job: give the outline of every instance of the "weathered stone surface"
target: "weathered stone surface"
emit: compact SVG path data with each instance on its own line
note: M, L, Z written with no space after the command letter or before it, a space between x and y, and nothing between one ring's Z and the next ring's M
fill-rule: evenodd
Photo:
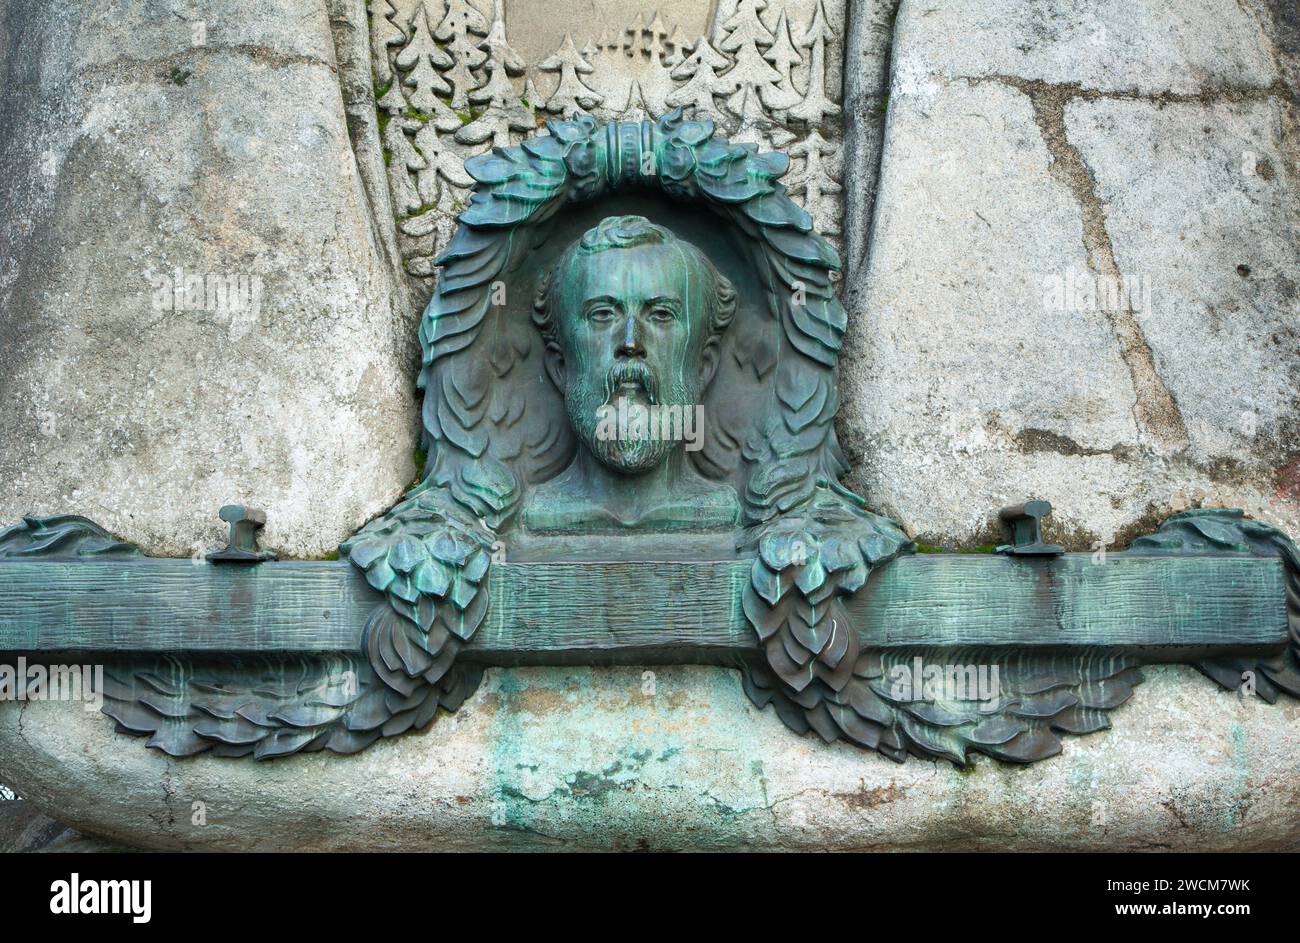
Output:
M1185 455L1200 473L1215 479L1215 493L1232 504L1234 485L1241 484L1241 501L1294 522L1296 512L1259 494L1300 448L1300 198L1283 143L1283 101L1270 95L1248 100L1172 103L1154 110L1144 101L1072 101L1065 110L1065 125L1095 179L1118 269L1150 287L1152 305L1135 313L1183 421L1190 445Z
M0 853L31 852L108 852L129 850L120 845L116 845L86 836L43 814L23 799L6 799L0 792Z
M895 47L924 71L950 79L983 76L1008 75L1054 83L1076 83L1085 88L1111 92L1130 90L1151 94L1192 92L1205 88L1265 86L1274 80L1274 65L1258 13L1245 4L1215 0L1182 0L1174 5L1155 0L1052 0L1031 4L1008 0L941 2L937 0L905 0Z
M902 520L925 542L972 545L996 541L995 508L1031 496L1049 498L1057 509L1048 535L1076 549L1127 537L1173 510L1195 503L1238 505L1295 533L1300 530L1300 490L1297 486L1297 215L1300 210L1293 107L1275 69L1269 18L1261 9L1224 5L1087 4L1061 1L1034 5L902 4L894 36L887 131L868 263L850 272L841 434L857 466L853 479L873 503Z
M76 827L142 847L246 849L692 848L871 849L1300 848L1300 704L1242 700L1187 668L1153 668L1128 704L1113 713L1114 730L1066 741L1063 755L1025 768L979 760L970 771L912 759L901 765L848 747L799 738L747 703L735 672L705 668L660 668L651 677L636 669L530 669L491 671L481 690L455 716L443 716L424 733L384 742L353 758L318 754L261 763L197 757L175 762L112 730L109 720L70 703L0 704L0 774L30 801ZM200 809L208 824L192 825Z
M24 513L83 512L155 554L183 554L222 542L217 507L237 501L267 508L266 545L295 556L320 555L394 500L413 473L415 313L376 221L392 219L354 157L330 24L323 0L238 0L174 9L172 3L94 5L8 4L1 13L0 166L7 188L0 200L0 397L0 519L8 524ZM158 290L179 271L205 280L189 306ZM244 290L240 305L219 304L217 280Z
M946 537L980 533L995 509L1030 495L1051 498L1060 516L1076 510L1056 495L1063 484L1059 456L1014 456L1013 435L1028 426L1098 451L1136 438L1129 403L1110 392L1128 387L1128 377L1100 311L1070 312L1069 321L1043 305L1042 274L1086 269L1078 208L1070 193L1046 173L1052 159L1037 129L1030 103L1014 89L993 85L974 87L951 85L922 104L891 96L888 138L865 293L855 298L850 316L855 329L842 365L846 403L840 419L870 500L924 534ZM1110 455L1098 455L1082 492L1095 492L1098 472L1111 472L1116 463ZM1099 495L1085 511L1106 515L1108 502Z

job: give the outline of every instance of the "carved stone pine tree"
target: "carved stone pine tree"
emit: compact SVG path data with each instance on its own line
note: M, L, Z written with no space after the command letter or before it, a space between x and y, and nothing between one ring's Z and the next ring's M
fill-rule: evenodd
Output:
M734 114L741 115L749 90L755 92L755 98L763 100L781 76L764 58L760 47L766 48L774 42L774 38L762 21L760 14L766 6L766 0L739 0L734 14L724 25L727 33L720 46L721 50L732 53L735 59L735 65L721 77L728 82L732 92L727 101L727 108Z
M409 37L413 20L422 7L426 7L430 24L435 24L440 21L445 9L445 0L390 0L397 12L392 18L393 23Z
M799 103L802 97L793 84L792 75L792 68L803 61L791 40L786 12L783 8L773 31L774 43L764 52L764 57L780 75L776 84L767 87L763 93L763 104L772 111L782 111Z
M645 30L645 25L643 16L639 12L632 24L624 30L628 35L628 39L626 45L626 55L634 58L641 49L642 34Z
M683 63L690 52L691 44L678 24L673 30L667 41L669 51L664 60L664 64L672 70Z
M644 30L647 39L645 45L645 52L653 59L657 57L661 62L665 51L664 41L668 35L666 27L657 10L651 22Z
M469 98L473 104L485 106L485 111L476 119L458 130L455 135L456 141L463 144L479 144L491 138L494 147L510 146L510 131L522 132L532 130L534 126L533 114L521 101L509 76L522 74L526 67L525 61L508 43L505 36L505 25L498 9L487 38L479 45L487 54L486 70L488 77L484 84L470 93Z
M418 194L423 205L436 205L444 212L455 212L457 197L462 194L467 197L473 181L465 171L463 166L465 155L457 152L431 125L425 125L415 134L415 145L423 156L424 164L418 170Z
M402 91L400 82L394 81L389 87L387 91L377 102L377 106L391 117L408 113L409 106Z
M512 143L510 132L527 132L535 129L535 121L532 111L522 103L513 91L508 95L489 99L486 110L477 118L457 130L454 139L461 144L479 144L490 139L493 147L506 147ZM489 69L494 67L489 62Z
M609 112L602 117L613 117L626 107L630 89L630 81L619 51L621 47L611 52L606 49L608 44L603 35L600 41L590 41L582 47L580 54L583 60L592 66L592 71L588 74L583 83L602 99L603 110ZM621 36L621 31L616 31L616 35Z
M383 132L383 144L389 156L387 169L394 211L397 216L405 216L419 211L422 205L418 191L412 182L410 172L423 170L426 164L405 133L429 127L414 119L396 115L388 121Z
M712 22L712 28L709 36L710 42L716 49L725 37L727 31L724 24L734 15L738 0L716 0Z
M717 75L717 70L728 65L731 61L713 48L704 36L697 40L693 52L670 74L675 80L690 80L667 97L667 104L671 107L685 107L694 109L696 116L712 115L717 112L715 95L725 94L731 90L729 83Z
M634 79L630 82L627 104L617 117L620 122L638 122L648 120L653 117L642 88L638 80Z
M483 37L488 31L487 21L477 7L468 0L444 0L446 12L437 25L436 34L439 39L446 42L454 36L473 33Z
M741 120L736 130L730 137L730 144L754 144L761 150L770 150L782 146L795 138L793 134L772 120L771 116L762 106L759 92L753 86L746 85L741 87L740 92L744 94L738 115Z
M650 60L639 81L640 89L650 116L656 118L668 111L667 98L675 89L675 85L664 59L666 30L660 16L657 12L646 32L649 37L645 50Z
M558 51L538 65L539 69L546 72L558 72L560 77L555 91L548 100L545 107L548 111L568 117L595 107L603 101L603 97L583 83L579 76L593 73L593 68L581 55L575 46L571 34L567 34Z
M381 87L387 86L392 82L393 74L388 51L390 46L399 46L406 42L406 34L391 20L398 10L390 0L370 0L370 32L372 64L376 84Z
M534 114L543 107L543 97L537 89L531 76L526 78L524 90L521 97L521 103Z
M487 53L489 61L498 61L512 77L523 75L528 65L523 57L509 45L506 36L505 22L501 7L501 0L494 0L493 21L485 39L478 46Z
M601 45L605 48L614 53L618 53L622 51L623 47L623 31L615 29L609 41L605 43L603 35Z
M802 158L802 166L788 186L788 191L792 196L803 197L797 201L813 217L816 230L823 235L836 235L841 233L840 218L840 201L836 195L842 190L841 185L833 179L829 171L828 160L838 149L823 138L817 129L813 128L805 139L789 148L788 153L793 158Z
M464 109L468 104L470 91L479 84L473 71L485 62L487 56L479 47L479 38L488 32L488 26L482 14L466 0L449 0L446 14L436 28L434 35L446 45L452 59L446 74L453 87L451 106L455 109Z
M451 89L439 70L451 65L452 61L434 40L426 7L422 4L412 20L412 33L410 41L396 57L397 66L404 71L403 84L412 90L408 96L411 106L430 117L436 124L445 129L458 126L458 122L439 96L448 94Z
M837 115L840 110L839 106L829 99L825 92L825 47L836 37L828 25L822 0L818 0L812 21L807 29L797 40L798 47L811 50L807 87L803 100L789 110L790 117L811 125L821 124L825 117Z

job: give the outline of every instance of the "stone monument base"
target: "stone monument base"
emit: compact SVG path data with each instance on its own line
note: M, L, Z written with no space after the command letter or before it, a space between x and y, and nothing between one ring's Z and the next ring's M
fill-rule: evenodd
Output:
M1300 850L1299 703L1239 699L1188 667L1150 667L1134 701L1111 712L1113 730L1065 740L1062 755L1022 768L978 758L970 769L913 759L901 765L851 747L802 739L747 701L735 671L706 667L490 669L480 690L454 715L443 715L423 732L379 743L358 756L299 755L269 762L195 757L176 761L113 731L112 722L76 703L0 703L0 778L34 805L79 830L115 843L157 849L249 850L724 849L783 850Z

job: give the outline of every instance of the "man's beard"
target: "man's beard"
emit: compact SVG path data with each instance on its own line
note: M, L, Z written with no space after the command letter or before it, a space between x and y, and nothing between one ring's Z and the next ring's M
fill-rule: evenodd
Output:
M575 378L569 385L565 395L566 409L572 426L594 456L607 467L625 474L640 474L660 465L678 443L663 436L653 437L648 415L642 425L630 420L614 437L597 435L604 409L618 411L620 398L628 401L624 412L630 414L640 407L670 405L692 406L696 398L679 377L675 377L664 397L657 378L644 361L621 361L615 363L604 377L602 390L597 391L587 377Z

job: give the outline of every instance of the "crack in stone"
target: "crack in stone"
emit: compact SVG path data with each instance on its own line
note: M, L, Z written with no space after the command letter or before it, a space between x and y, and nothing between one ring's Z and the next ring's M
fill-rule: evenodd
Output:
M1016 89L1029 98L1039 130L1053 159L1048 172L1072 193L1082 212L1083 238L1089 269L1112 285L1124 284L1108 229L1105 211L1098 194L1095 176L1077 147L1068 140L1064 116L1065 107L1070 101L1098 99L1168 101L1204 101L1204 95L1179 96L1168 92L1152 98L1138 93L1106 93L1084 89L1077 84L1055 84L1013 76L997 75L985 79ZM1130 375L1135 397L1133 415L1138 428L1156 439L1164 452L1184 451L1190 443L1184 421L1172 393L1160 375L1142 327L1130 303L1120 307L1107 306L1105 312ZM1222 89L1215 93L1220 99L1237 92L1243 96L1257 96L1265 90L1255 89ZM968 79L974 85L982 80Z
M1132 446L1118 443L1107 448L1085 446L1068 436L1045 429L1026 426L1013 436L1016 447L1025 454L1045 452L1069 456L1097 456L1108 455L1119 461L1130 462L1135 461L1140 450Z
M987 75L965 77L964 81L970 85L993 83L1015 88L1032 98L1037 94L1061 96L1062 105L1072 100L1095 101L1131 101L1144 102L1162 106L1170 104L1198 104L1258 102L1280 97L1289 98L1293 92L1280 80L1264 86L1203 85L1196 92L1175 92L1171 90L1156 92L1144 92L1135 88L1108 90L1084 87L1078 82L1054 83L1039 79L1029 79L1018 76L995 73ZM946 81L949 77L939 73L932 73L931 77Z
M241 56L271 68L281 69L299 65L323 66L333 72L338 72L333 63L314 55L284 53L269 47L253 44L195 46L166 56L143 59L121 57L108 62L89 66L78 73L76 77L107 82L154 81L175 82L174 71L201 59L210 59L220 55Z
M17 722L16 723L16 733L20 741L21 741L29 747L33 746L28 740L23 725L25 716L25 712L28 703L25 699L19 702Z
M1108 456L1121 463L1136 463L1144 457L1154 456L1163 461L1170 472L1199 474L1216 485L1253 488L1267 491L1278 472L1265 460L1249 464L1229 455L1213 455L1197 458L1184 454L1169 456L1158 455L1153 449L1118 443L1105 448L1085 446L1069 437L1049 430L1027 427L1014 434L1012 440L1017 448L1024 454L1048 453L1070 457L1091 457ZM1150 523L1151 528L1157 526L1158 522Z

